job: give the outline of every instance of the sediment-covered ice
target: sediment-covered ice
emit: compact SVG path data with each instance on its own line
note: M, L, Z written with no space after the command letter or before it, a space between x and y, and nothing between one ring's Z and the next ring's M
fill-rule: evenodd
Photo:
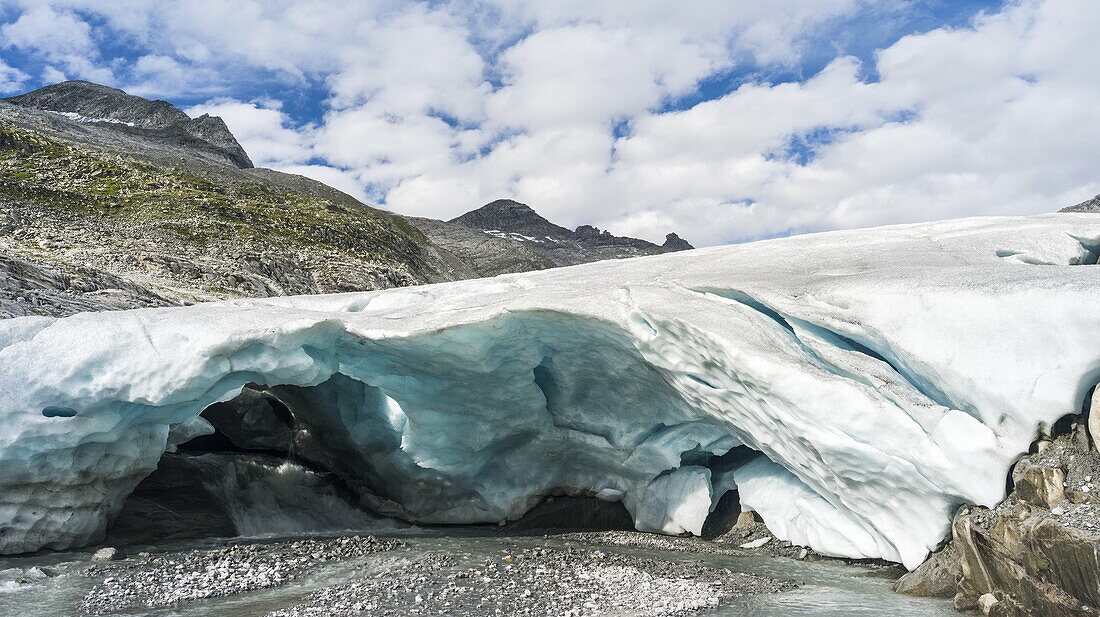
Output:
M518 517L547 493L587 494L624 502L641 529L696 532L725 489L736 485L742 504L759 512L776 535L839 556L887 558L914 568L945 535L953 508L964 502L992 505L1003 497L1007 469L1042 427L1080 409L1087 391L1100 380L1100 269L1100 222L1094 214L1063 214L1025 218L986 218L814 235L471 281L367 293L226 302L189 307L0 321L0 553L93 542L124 499L169 446L207 405L234 397L246 384L263 385L309 426L367 505L382 514L423 522L494 522ZM731 471L716 466L734 449L760 452L751 462Z

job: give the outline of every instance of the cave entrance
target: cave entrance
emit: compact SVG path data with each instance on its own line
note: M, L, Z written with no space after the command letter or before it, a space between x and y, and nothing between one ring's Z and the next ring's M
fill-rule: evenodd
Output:
M262 387L249 385L233 400L212 405L200 414L213 428L213 433L200 435L164 452L155 471L143 480L125 501L120 512L107 527L106 543L116 546L159 543L176 540L374 528L389 525L360 506L358 496L332 472L295 454L300 431L290 410Z
M635 528L632 516L621 501L605 501L593 496L550 495L546 497L517 520L507 524L505 529L515 531L546 531L551 530L574 531L631 531Z
M710 455L699 462L711 470L712 486L718 499L703 524L701 538L708 540L716 540L730 533L738 523L743 510L738 489L733 477L733 471L763 454L746 446L738 446L721 455Z

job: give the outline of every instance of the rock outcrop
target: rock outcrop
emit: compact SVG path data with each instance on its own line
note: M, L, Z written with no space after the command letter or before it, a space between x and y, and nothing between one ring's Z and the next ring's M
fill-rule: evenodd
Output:
M437 220L417 217L408 217L408 221L426 236L440 252L440 261L447 264L456 279L489 277L501 274L545 269L555 267L555 263L534 250L526 242L493 236L471 227Z
M680 237L675 233L670 233L666 235L665 242L660 246L667 252L671 252L687 250L691 250L695 248L688 242Z
M0 315L64 315L82 311L186 304L208 300L365 290L451 280L430 241L402 218L364 205L353 198L309 179L266 170L246 169L208 157L206 147L192 148L181 142L170 144L144 133L118 129L117 123L77 121L51 112L0 102L0 250L4 255Z
M953 598L957 592L958 581L961 575L960 555L958 550L953 543L948 542L944 548L934 553L922 564L917 569L902 576L892 587L895 592L922 597Z

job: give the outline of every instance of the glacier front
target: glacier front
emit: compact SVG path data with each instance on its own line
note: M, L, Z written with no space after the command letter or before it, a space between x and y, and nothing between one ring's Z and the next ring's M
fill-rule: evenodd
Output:
M1020 218L985 218L818 234L485 279L377 292L224 302L186 307L0 321L0 554L95 543L130 492L175 444L202 429L196 418L209 405L234 398L247 385L261 386L308 425L373 512L420 523L483 523L517 519L547 494L589 495L625 504L639 530L696 534L723 493L736 487L742 507L757 511L777 536L835 556L885 558L915 568L945 537L953 510L963 503L993 505L1004 497L1007 469L1044 427L1080 410L1100 376L1100 227L1095 214L1062 214Z

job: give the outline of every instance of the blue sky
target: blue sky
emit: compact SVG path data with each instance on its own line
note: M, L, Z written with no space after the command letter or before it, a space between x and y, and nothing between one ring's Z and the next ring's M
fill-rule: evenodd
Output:
M520 2L512 0L344 3L333 0L223 1L0 0L0 93L12 94L66 78L87 79L173 102L192 113L221 114L258 164L316 177L372 203L407 214L450 218L499 196L520 199L567 226L586 223L657 240L672 229L700 245L830 229L963 216L1051 211L1100 192L1093 168L1100 157L1099 78L1087 58L1100 56L1092 33L1100 27L1100 6L1090 0L971 1L844 0L749 2Z

